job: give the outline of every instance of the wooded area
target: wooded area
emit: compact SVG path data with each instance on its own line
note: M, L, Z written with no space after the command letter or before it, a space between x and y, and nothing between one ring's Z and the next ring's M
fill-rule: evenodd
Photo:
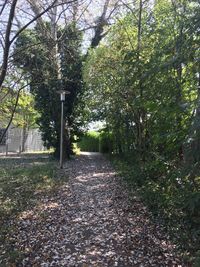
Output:
M199 32L200 20L199 16L200 6L198 1L148 1L136 1L134 6L128 6L128 13L117 21L112 27L104 42L96 49L91 51L84 67L84 79L87 85L85 96L88 112L92 112L94 118L105 121L104 134L108 133L110 140L108 150L121 156L115 159L115 164L127 179L131 186L137 186L141 194L155 214L164 216L168 220L169 226L175 236L179 232L178 237L183 248L198 254L200 245L200 234L199 230L200 222L200 184L199 180L200 154L199 140L200 134L199 100L200 86L200 68Z
M0 0L0 35L0 57L1 61L0 74L0 120L5 126L4 134L0 136L1 141L12 122L26 129L36 126L40 128L45 146L54 149L54 156L58 158L60 151L60 104L58 91L62 89L70 92L64 104L64 157L69 159L73 152L73 143L84 136L88 123L98 121L104 125L100 133L92 137L101 139L101 152L109 153L117 169L126 177L130 187L136 187L155 215L165 218L172 233L177 235L176 240L187 257L193 262L195 257L198 266L200 259L200 114L200 6L199 0L110 0L98 1L80 0L28 1L14 0ZM99 145L95 144L97 151Z

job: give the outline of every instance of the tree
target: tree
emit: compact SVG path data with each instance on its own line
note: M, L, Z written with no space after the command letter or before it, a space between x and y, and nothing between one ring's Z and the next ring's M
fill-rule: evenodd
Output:
M8 57L12 46L16 40L29 26L35 22L37 22L37 31L42 35L46 36L49 42L51 51L49 55L54 65L54 73L53 77L59 76L60 63L58 57L58 44L64 36L59 36L60 40L58 40L58 36L59 21L64 19L66 23L66 27L68 27L68 17L69 19L71 10L72 10L72 21L76 24L82 24L82 18L88 9L89 4L86 6L84 6L84 1L76 1L78 0L70 1L46 1L44 6L43 1L34 1L30 0L26 3L31 7L31 11L33 14L33 18L23 25L21 25L21 21L16 18L18 17L13 15L18 11L17 5L21 1L12 1L10 7L8 1L2 7L2 11L10 9L7 19L5 33L5 40L7 40L4 46L3 42L1 43L4 48L4 54L2 66L2 71L0 77L1 77L0 81L3 83L7 72L8 66ZM93 48L98 45L98 44L105 34L103 31L104 26L107 25L108 21L111 17L115 10L117 6L117 1L113 1L113 8L110 9L109 6L111 0L106 0L103 6L102 16L100 15L99 19L95 21L94 25L91 25L88 27L94 29L94 37L91 43ZM13 35L11 31L14 27L14 19L15 19L19 28ZM50 24L46 23L46 19L41 18L45 14L49 18ZM26 47L23 46L24 49L29 49L29 45L27 42ZM19 49L17 53L22 53ZM94 39L96 40L94 45ZM16 101L16 107L18 102ZM13 117L11 116L11 122ZM36 46L36 43L33 45ZM82 5L82 9L80 8Z
M3 38L1 40L1 45L3 49L3 59L0 71L0 88L1 88L7 73L8 65L8 61L12 44L13 44L16 39L20 34L22 32L28 27L32 24L49 10L54 7L57 3L57 0L52 1L45 9L36 16L30 20L18 30L13 34L13 31L15 14L17 10L17 4L20 2L17 0L12 0L11 2L7 1L2 5L0 13L0 16L4 16L4 10L5 12L8 8L9 9L8 14L6 17L5 30L6 31L1 34L3 34Z
M48 2L44 8L39 11L36 15L31 16L30 14L28 20L26 15L24 19L20 20L23 16L27 14L25 9L29 8L31 1L27 0L26 2L18 0L14 0L10 1L4 1L0 8L0 17L3 23L2 24L1 33L0 44L2 51L2 61L0 69L0 90L5 87L4 82L9 79L6 79L9 74L8 71L13 68L11 56L13 45L20 34L30 26L34 24L36 21L40 20L43 15L44 15L53 8L61 5L64 6L77 1L77 0L62 1L54 0ZM10 114L10 119L8 124L1 138L2 140L12 121L18 102L20 92L18 92L12 114ZM24 6L26 7L24 10ZM23 5L23 7L20 6Z
M49 49L49 39L43 37L40 30L40 25L33 30L27 31L17 40L15 52L16 55L21 55L15 57L15 63L30 75L31 83L31 91L35 96L35 106L41 115L38 120L38 123L42 132L43 138L47 147L55 147L55 156L59 156L60 124L60 105L59 96L57 92L62 89L70 91L70 94L65 102L64 116L66 125L64 142L65 152L65 156L69 157L71 151L70 132L73 128L73 122L72 113L74 108L74 104L81 89L81 61L80 50L81 38L80 33L77 32L76 25L72 24L64 29L60 28L58 31L58 39L61 35L62 37L58 43L58 50L60 57L60 66L61 80L58 76L58 71L57 66L54 61L49 62L49 58L52 58L52 48ZM29 50L24 49L28 43L33 43ZM51 25L46 25L46 30L49 26L49 32L51 29ZM24 50L23 57L21 57L22 53Z
M101 114L98 110L99 105L104 112L104 118L115 137L115 146L118 152L125 152L129 150L136 150L140 155L141 160L144 161L153 155L158 155L167 159L182 158L182 147L187 138L194 106L194 101L197 97L197 82L195 69L195 50L187 48L196 46L196 37L191 38L189 31L190 15L194 13L194 6L186 1L177 1L175 7L173 2L164 0L156 1L154 5L148 5L148 1L137 1L135 7L131 7L131 11L113 27L104 44L95 51L91 53L85 67L85 80L88 86L88 94L90 98L93 93L89 108L94 109L94 113ZM193 31L194 36L197 33Z

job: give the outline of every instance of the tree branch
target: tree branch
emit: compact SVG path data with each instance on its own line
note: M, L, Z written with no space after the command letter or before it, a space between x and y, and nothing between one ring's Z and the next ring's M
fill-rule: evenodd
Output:
M23 31L34 22L47 12L52 8L53 8L58 0L54 0L51 5L50 5L40 13L34 17L34 18L22 27L15 35L11 40L10 42L13 43L15 39L19 36L22 31Z
M2 15L3 11L5 8L8 2L8 0L5 0L5 1L1 8L0 13L0 17Z
M12 24L14 17L16 5L18 0L13 0L13 1L11 5L8 21L5 37L5 43L3 57L3 62L1 67L0 80L0 89L1 87L6 75L8 63L8 59L11 42L10 41L10 36L11 32Z
M18 91L14 107L12 111L12 112L9 122L2 135L0 138L0 143L1 143L9 128L12 122L16 109L18 104L20 93L23 88L27 86L28 85L24 86L18 90Z
M10 41L10 38L11 30L15 12L16 6L18 0L13 0L11 5L6 32L5 41L5 45L3 57L3 62L1 67L0 80L0 88L1 88L7 72L8 62L9 53L11 44L12 44L21 33L22 32L29 26L56 5L57 1L59 0L54 0L50 5L26 24L19 30L18 31ZM68 4L72 3L78 0L70 0L72 1L68 1L67 4ZM57 4L57 5L61 5L59 4L61 3Z

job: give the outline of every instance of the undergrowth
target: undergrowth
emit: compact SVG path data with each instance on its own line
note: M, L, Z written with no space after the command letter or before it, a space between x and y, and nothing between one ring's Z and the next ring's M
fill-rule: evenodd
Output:
M190 167L179 166L174 162L165 161L162 159L149 160L145 163L138 160L138 158L127 155L123 155L123 157L115 156L111 157L115 167L128 184L130 189L135 188L156 219L161 219L182 254L183 259L188 262L194 263L195 267L200 267L200 170L199 166L188 166Z

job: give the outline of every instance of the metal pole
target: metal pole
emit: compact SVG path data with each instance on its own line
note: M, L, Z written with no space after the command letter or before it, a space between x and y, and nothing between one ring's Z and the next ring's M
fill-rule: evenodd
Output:
M8 156L8 131L6 134L6 156Z
M60 145L60 169L64 168L63 167L63 139L64 123L63 119L64 113L64 101L61 101L61 130Z

